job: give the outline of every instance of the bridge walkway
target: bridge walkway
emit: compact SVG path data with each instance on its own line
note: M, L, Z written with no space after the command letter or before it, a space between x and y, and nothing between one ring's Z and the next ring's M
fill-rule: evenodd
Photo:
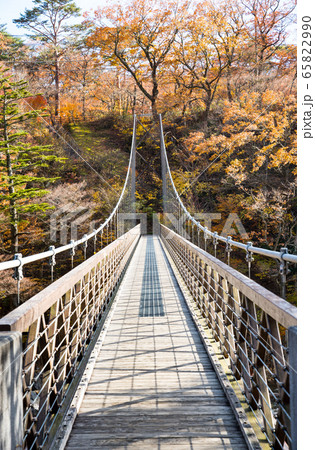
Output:
M116 296L112 317L66 448L71 449L119 448L124 449L235 449L240 450L248 448L235 417L209 359L158 237L142 236Z

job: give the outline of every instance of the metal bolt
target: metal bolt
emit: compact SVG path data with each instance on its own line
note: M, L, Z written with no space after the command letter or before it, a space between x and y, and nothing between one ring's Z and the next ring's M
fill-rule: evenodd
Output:
M13 279L18 280L16 281L21 281L23 278L23 267L22 254L20 253L18 253L14 255L14 260L18 260L20 262L19 266L14 269Z
M49 250L53 252L53 253L49 258L49 263L51 266L55 266L56 265L55 254L56 254L55 251L55 246L51 246L50 245Z
M74 240L71 240L70 243L72 246L70 249L70 256L74 256L75 254L75 244Z

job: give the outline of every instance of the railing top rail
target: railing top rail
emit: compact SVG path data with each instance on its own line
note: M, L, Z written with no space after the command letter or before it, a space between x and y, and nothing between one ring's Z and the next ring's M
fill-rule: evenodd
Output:
M269 315L286 328L297 325L297 308L285 300L279 297L257 283L216 258L168 228L161 223L161 227L167 232L169 237L178 239L187 247L194 250L203 260L206 263L216 271L230 283Z
M228 243L232 246L245 250L249 252L265 256L282 261L297 263L297 255L290 254L286 252L281 252L265 249L251 245L245 244L219 235L218 233L210 231L207 227L202 226L200 222L195 219L189 212L183 203L179 195L175 186L173 178L171 173L168 159L165 146L163 128L162 119L162 115L159 116L160 122L160 127L161 143L162 151L164 155L167 169L175 196L181 207L183 211L191 222L203 232L208 236L216 239L221 242Z
M69 286L73 286L82 279L82 277L113 251L124 240L129 238L133 235L140 236L140 225L136 225L135 227L111 243L99 252L88 259L57 280L27 301L9 313L0 320L0 331L10 330L23 332L39 317L53 305L55 301L69 290Z
M124 185L119 198L113 210L108 218L99 227L89 234L85 234L82 238L71 242L63 246L59 247L37 254L24 257L20 257L17 259L6 261L0 263L0 272L4 270L16 268L22 264L23 266L32 262L39 261L64 252L73 248L75 248L99 234L104 228L108 226L118 210L123 198L127 185L130 176L132 161L135 151L136 122L136 115L134 115L133 130L133 134L131 150L129 159L129 163L125 180Z

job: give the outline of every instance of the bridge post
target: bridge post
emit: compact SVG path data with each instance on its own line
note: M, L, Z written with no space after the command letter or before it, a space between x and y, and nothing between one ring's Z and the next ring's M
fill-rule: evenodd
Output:
M297 327L296 326L288 328L288 336L289 358L290 387L290 405L291 427L291 440L292 438L291 450L297 450Z
M153 229L152 234L156 236L161 236L160 223L161 214L159 213L153 213Z
M22 381L22 336L20 332L5 332L0 332L0 448L4 450L19 449L23 449L23 404Z

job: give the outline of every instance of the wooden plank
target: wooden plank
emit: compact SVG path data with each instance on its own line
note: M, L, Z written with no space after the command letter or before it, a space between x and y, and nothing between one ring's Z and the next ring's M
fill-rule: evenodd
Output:
M232 450L234 449L243 450L247 449L247 447L240 438L223 437L210 439L202 437L195 437L189 438L173 437L153 438L140 436L136 438L128 438L130 439L116 437L104 439L104 438L88 434L80 437L75 440L71 440L67 448L72 449L84 448L102 449L106 448L125 449L133 449L137 450L142 449L159 449L164 450L173 449L184 450L194 448L201 450L215 450L221 447L227 450Z
M165 255L157 238L149 237L142 237L117 294L117 305L97 360L84 398L67 445L67 449L96 448L182 448L233 449L241 450L247 448L237 421L207 355L173 273L169 268ZM140 302L147 240L153 240L157 263L160 288L165 316L140 317ZM145 288L148 293L152 286L148 284Z

